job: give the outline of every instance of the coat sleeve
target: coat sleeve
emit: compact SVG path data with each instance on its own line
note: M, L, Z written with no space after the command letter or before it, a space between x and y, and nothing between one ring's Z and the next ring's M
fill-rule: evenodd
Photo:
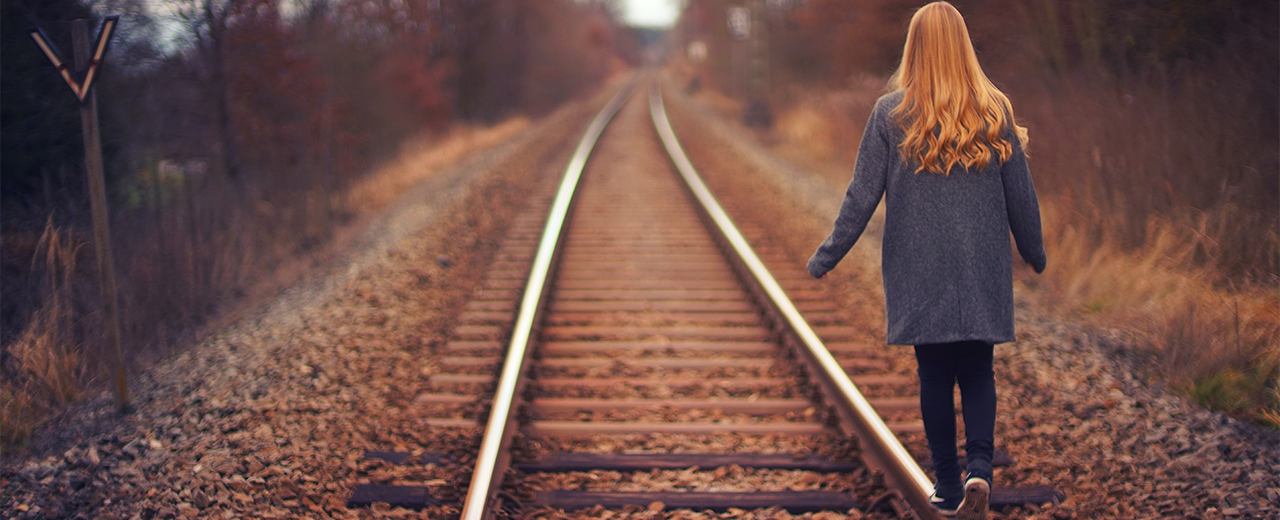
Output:
M1038 274L1045 269L1047 259L1044 248L1040 213L1037 197L1022 146L1016 137L1011 136L1014 149L1012 156L1002 166L1001 171L1009 224L1020 255Z
M848 187L838 216L830 234L817 249L807 264L808 271L814 278L820 278L836 266L860 237L884 194L888 169L894 152L893 144L889 143L886 128L887 110L882 103L877 105L870 116L861 141L855 165L853 178Z

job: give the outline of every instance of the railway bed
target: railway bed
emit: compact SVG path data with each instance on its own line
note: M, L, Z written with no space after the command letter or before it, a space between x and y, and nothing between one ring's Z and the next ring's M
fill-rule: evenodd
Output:
M370 452L364 456L401 464L455 467L459 480L447 486L364 484L354 488L349 506L385 503L394 506L460 508L463 518L537 514L559 510L649 509L740 510L780 508L793 512L858 510L873 517L941 518L926 503L932 485L913 453L924 453L914 378L904 373L832 303L822 284L779 255L757 255L703 185L669 127L657 87L632 97L637 78L602 110L579 146L555 195L539 194L512 226L483 283L461 314L441 360L442 372L430 377L430 390L415 399L424 427L459 429L460 438L478 441L451 454ZM992 506L1061 500L1061 492L1051 488L994 489ZM996 464L1014 463L1007 454L998 453Z

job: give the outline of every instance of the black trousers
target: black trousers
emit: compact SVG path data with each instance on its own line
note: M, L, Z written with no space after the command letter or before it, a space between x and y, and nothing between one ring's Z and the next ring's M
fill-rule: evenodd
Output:
M966 437L967 468L971 477L992 478L991 461L994 449L994 428L996 409L996 395L992 365L994 345L976 340L955 343L915 345L920 383L921 413L937 479L939 496L949 498L962 495L961 470L958 463L953 393L955 385L959 383Z

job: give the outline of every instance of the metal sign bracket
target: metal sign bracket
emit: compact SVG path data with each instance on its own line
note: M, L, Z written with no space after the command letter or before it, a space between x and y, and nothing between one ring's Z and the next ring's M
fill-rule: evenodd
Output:
M57 50L39 27L31 29L29 33L66 82L81 103L84 103L88 93L93 85L100 69L112 35L118 23L120 15L112 15L106 17L99 32L93 54L87 62L87 67L82 77L77 78L69 63L62 60Z

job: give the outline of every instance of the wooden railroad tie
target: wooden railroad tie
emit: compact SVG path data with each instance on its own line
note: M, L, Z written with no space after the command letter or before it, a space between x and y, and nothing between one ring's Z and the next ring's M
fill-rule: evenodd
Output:
M566 510L584 509L596 506L615 508L631 505L645 507L660 501L666 509L684 509L724 511L730 508L746 509L780 507L794 513L828 510L840 511L867 507L847 493L827 491L717 492L590 492L571 490L550 490L536 493L536 499L524 505L542 506ZM862 467L860 462L828 459L819 455L686 453L654 454L562 453L514 463L515 468L525 473L546 473L616 471L683 470L696 467L706 470L734 465L744 468L809 471L825 473L853 472ZM458 502L433 496L427 486L367 484L358 484L347 502L347 507L367 507L377 502L412 509L446 505L456 506ZM1051 486L993 487L990 504L995 509L1032 503L1061 502L1066 494ZM448 455L437 453L413 454L402 452L368 451L363 457L400 465L453 464ZM997 450L992 465L1002 466L1014 463L1008 453Z

